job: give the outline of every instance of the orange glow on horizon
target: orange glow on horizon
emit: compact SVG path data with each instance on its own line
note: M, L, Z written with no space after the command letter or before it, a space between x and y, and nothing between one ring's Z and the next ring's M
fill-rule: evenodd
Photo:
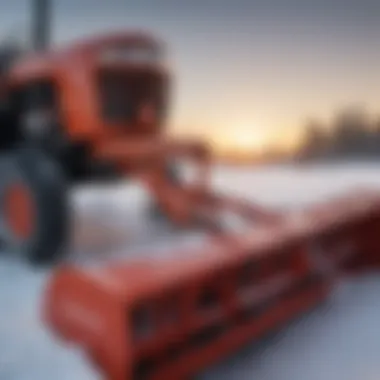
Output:
M265 135L253 130L254 131L249 132L237 129L217 138L217 143L220 149L233 149L238 151L242 153L261 153L265 149L268 144L268 139Z
M175 128L171 133L179 138L191 138L200 139L210 143L213 150L217 155L225 155L233 157L245 158L259 157L274 152L286 154L294 152L297 148L300 142L301 131L290 128L286 129L282 128L275 129L268 129L256 127L250 127L248 125L237 126L233 129L219 128L203 130L196 133L188 133L189 128Z
M233 153L240 156L257 156L264 155L269 152L274 152L291 153L295 151L298 146L300 139L299 134L292 130L287 133L282 132L277 134L266 133L255 129L249 131L238 128L229 133L221 134L212 138L216 152L221 154L226 153Z

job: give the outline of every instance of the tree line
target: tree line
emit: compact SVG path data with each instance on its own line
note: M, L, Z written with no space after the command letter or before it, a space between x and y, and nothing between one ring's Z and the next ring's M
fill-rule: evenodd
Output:
M301 142L300 146L295 155L296 160L303 161L326 160L330 161L334 160L349 159L380 159L380 117L375 117L359 107L350 107L337 112L329 123L325 124L316 119L312 119L308 121L305 127L305 132Z

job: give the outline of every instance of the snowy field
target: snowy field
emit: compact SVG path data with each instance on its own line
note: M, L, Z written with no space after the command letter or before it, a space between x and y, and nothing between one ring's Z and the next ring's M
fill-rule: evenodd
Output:
M281 331L244 349L232 358L210 369L198 378L206 380L217 379L234 380L257 379L270 380L380 380L380 327L380 275L345 280L327 302ZM64 346L52 338L39 320L39 311L44 289L50 275L48 270L41 271L34 270L4 254L0 260L0 380L93 380L102 378L88 364L82 353L73 347ZM241 168L243 169L219 168L215 170L214 185L225 192L240 195L253 200L257 200L268 206L295 209L357 187L380 188L380 166L361 163L330 166ZM88 218L101 219L105 227L118 230L112 235L102 237L104 245L97 254L103 255L110 241L117 241L119 245L129 238L140 244L150 244L142 239L149 234L151 240L165 240L168 233L143 220L145 195L138 187L120 186L116 189L78 190L73 200ZM93 248L83 237L75 246L75 250L84 255Z

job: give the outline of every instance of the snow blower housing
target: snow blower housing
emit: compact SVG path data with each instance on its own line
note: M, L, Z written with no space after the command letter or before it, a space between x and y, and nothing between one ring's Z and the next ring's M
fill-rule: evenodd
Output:
M300 212L291 213L276 220L254 223L245 233L225 234L213 238L201 247L173 252L171 260L137 258L132 261L125 259L106 265L91 267L70 265L58 269L48 287L44 312L45 321L59 337L81 347L107 380L138 380L142 379L179 380L191 378L204 368L232 353L251 341L279 328L292 319L321 303L326 299L340 275L368 270L378 270L380 266L380 196L376 193L358 191Z

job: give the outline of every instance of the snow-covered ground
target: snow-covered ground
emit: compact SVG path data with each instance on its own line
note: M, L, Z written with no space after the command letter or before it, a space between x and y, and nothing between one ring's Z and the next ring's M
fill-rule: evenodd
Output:
M375 380L380 378L380 329L377 324L380 319L380 274L345 281L327 302L281 331L243 350L234 357L207 371L199 378L209 380L213 379L328 380ZM50 275L48 270L35 270L4 254L0 260L0 380L93 380L102 378L89 365L81 352L73 347L64 346L52 337L40 321L39 313L42 296ZM240 195L252 200L257 200L268 206L286 208L298 208L357 187L380 188L380 165L359 163L342 165L305 167L275 166L256 168L215 168L214 185L225 192ZM165 241L171 232L153 227L143 217L145 196L141 189L131 186L121 186L115 189L79 190L74 196L75 203L86 217L103 221L102 225L113 231L98 238L105 244L98 253L101 257L107 250L106 245L119 238L118 245L130 240L146 246L142 237L149 235L150 239ZM84 236L77 238L75 250L85 254L96 248L91 245L91 241Z

